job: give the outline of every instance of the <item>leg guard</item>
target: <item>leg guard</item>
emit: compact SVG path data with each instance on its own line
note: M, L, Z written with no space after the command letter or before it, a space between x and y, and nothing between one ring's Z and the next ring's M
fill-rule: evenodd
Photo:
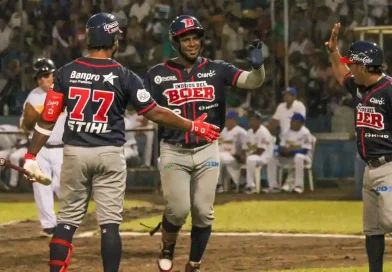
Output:
M66 247L68 247L68 254L64 261L62 260L50 260L49 263L50 268L51 266L51 270L52 272L52 267L61 267L59 268L61 269L56 271L63 272L67 272L67 269L70 263L70 262L72 254L73 245L66 241L61 239L53 238L50 243L50 245L53 244L57 244L62 245Z

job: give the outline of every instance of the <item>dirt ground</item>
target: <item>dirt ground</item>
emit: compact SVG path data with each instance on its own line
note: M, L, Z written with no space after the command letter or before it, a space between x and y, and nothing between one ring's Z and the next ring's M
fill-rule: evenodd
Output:
M358 266L366 264L366 256L363 240L357 239L306 238L227 236L212 236L203 261L203 271L226 271L266 271L274 269L285 269L319 267L337 267ZM38 221L28 221L12 225L0 227L0 271L15 272L48 271L48 246L49 238L42 238L38 237L39 229ZM123 237L123 246L124 250L120 272L152 272L159 271L156 267L156 258L159 251L159 242L160 236L148 236L132 237ZM100 255L100 236L88 238L75 238L73 255L69 272L93 272L102 271ZM259 195L255 196L227 194L217 196L216 204L225 203L231 201L242 201L252 199L264 201L282 199L321 200L352 200L350 188L331 188L318 190L313 193L308 193L298 196L284 194L274 195ZM162 198L159 194L145 193L129 194L126 198L150 201L158 205L151 208L134 208L126 211L124 215L125 221L161 213ZM181 236L176 252L175 265L174 271L183 271L189 250L189 236ZM0 201L5 202L27 201L32 200L31 194L0 194ZM78 233L97 229L93 213L86 218ZM392 260L392 244L388 240L386 250L386 260Z

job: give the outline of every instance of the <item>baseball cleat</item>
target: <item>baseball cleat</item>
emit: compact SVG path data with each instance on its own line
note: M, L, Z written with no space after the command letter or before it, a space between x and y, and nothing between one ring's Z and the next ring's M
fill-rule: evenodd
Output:
M158 267L160 272L168 272L172 271L173 265L173 261L175 244L173 243L171 244L163 244L160 256L158 260Z
M186 264L185 268L185 272L201 272L200 267L200 263L193 263L191 264L190 262Z
M291 192L292 190L291 185L286 182L287 183L282 186L282 190L285 192Z
M46 228L42 230L41 229L40 236L41 237L46 237L51 238L55 232L56 231L56 227L52 227L54 228Z
M256 193L256 189L252 187L246 187L244 192L246 193L244 194L252 194Z
M294 193L296 193L300 194L304 192L304 189L302 187L296 186L293 190Z

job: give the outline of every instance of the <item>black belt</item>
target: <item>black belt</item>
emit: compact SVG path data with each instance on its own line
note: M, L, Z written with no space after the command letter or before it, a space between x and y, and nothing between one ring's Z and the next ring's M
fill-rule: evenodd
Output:
M383 156L376 159L372 159L367 161L367 164L372 168L376 168L381 166L392 161L392 155L386 155L388 156Z
M203 146L207 144L207 142L206 142L192 143L176 142L169 141L165 140L162 141L168 144L172 145L176 147L184 148L188 148L191 149Z
M65 146L62 144L54 145L46 144L43 146L49 149L59 148L63 148Z

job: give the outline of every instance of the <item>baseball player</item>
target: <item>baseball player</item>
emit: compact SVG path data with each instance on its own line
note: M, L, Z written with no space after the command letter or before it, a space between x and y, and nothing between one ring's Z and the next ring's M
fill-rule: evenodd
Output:
M0 158L2 158L9 159L11 154L16 151L16 145L18 141L18 135L14 134L6 134L0 133ZM18 132L18 127L13 125L3 124L5 125L0 125L0 132ZM0 188L7 190L7 191L11 189L6 183L5 181L1 179L2 169L0 166ZM13 187L16 187L17 183L13 183ZM18 174L17 170L15 172Z
M363 191L363 226L366 237L366 247L370 272L383 272L383 259L385 243L385 234L392 232L392 199L390 195L390 190L392 183L392 106L392 79L384 73L385 68L383 52L377 44L366 41L356 41L350 45L347 57L341 57L338 47L338 36L340 28L340 23L334 25L330 38L326 45L330 53L330 60L337 80L355 97L356 105L356 131L358 152L367 165L365 169Z
M262 116L259 112L254 112L249 114L249 124L250 128L247 133L246 141L242 157L242 161L246 161L246 186L244 192L248 194L252 194L256 192L255 187L255 182L261 182L259 181L255 181L255 169L259 166L266 165L273 156L274 144L274 140L268 129L262 125ZM274 192L275 187L270 189Z
M160 105L167 106L179 115L195 120L198 115L208 111L207 120L223 129L225 122L226 99L225 86L237 86L244 89L253 89L262 85L265 74L263 66L263 57L261 51L262 43L257 39L249 49L249 59L253 69L249 72L237 69L234 65L221 61L215 61L200 56L204 39L204 29L196 18L191 16L181 15L172 22L169 29L170 40L174 49L179 53L179 57L167 61L155 66L148 71L144 81L147 89ZM190 209L192 214L191 246L189 260L186 266L186 272L200 271L200 263L211 233L211 226L214 219L213 206L219 173L219 154L217 142L210 144L199 138L182 131L160 127L158 133L161 140L160 151L160 168L162 188L166 206L162 221L162 247L158 262L159 271L171 271L173 266L173 259L175 246L178 234L187 217Z
M280 133L290 129L290 124L291 118L295 112L300 113L306 117L306 110L305 106L302 102L297 100L297 90L293 88L289 87L284 91L283 98L284 102L280 103L277 108L269 124L268 123L268 128L273 135L275 135L276 129L279 125L280 129Z
M222 131L219 139L219 143L220 167L221 172L220 172L218 184L217 188L217 192L220 193L224 191L223 184L223 178L226 178L227 173L234 183L238 188L240 181L240 166L237 159L235 157L240 155L242 148L245 143L247 133L245 129L238 125L238 120L239 116L237 112L233 111L229 111L226 115L226 126Z
M311 162L310 152L312 148L312 136L309 130L304 126L305 118L301 113L294 113L291 119L290 129L281 134L281 140L279 146L279 156L272 159L269 161L267 172L269 187L276 191L280 190L277 180L276 174L278 165L294 165L295 175L295 182L293 186L288 178L285 184L282 188L282 190L288 192L303 193L304 189L304 165Z
M58 121L54 127L51 135L40 151L37 157L37 162L40 168L45 175L51 178L52 182L50 186L46 186L37 182L33 183L34 197L38 212L40 222L43 230L41 233L44 236L50 236L54 233L57 223L54 208L54 192L59 198L60 184L60 177L61 167L63 160L63 144L62 139L66 115L63 113L59 116ZM44 107L46 96L53 83L54 73L56 69L54 63L49 59L38 59L33 66L35 73L34 77L39 87L32 90L28 96L24 104L24 111L21 120L21 126L27 130L32 131Z
M116 17L107 13L99 13L92 16L87 23L87 42L89 54L73 61L60 68L56 74L53 87L48 91L41 116L34 128L34 133L25 157L24 168L32 174L28 178L43 175L36 161L36 156L49 138L61 113L66 106L68 112L63 136L64 152L60 181L60 196L57 228L50 243L50 272L67 271L72 253L72 238L86 213L92 191L96 206L97 220L101 229L101 251L104 272L118 272L122 253L121 239L119 233L119 225L122 220L122 215L127 173L123 146L125 142L124 115L128 102L132 104L138 112L154 122L176 128L211 142L219 137L219 128L204 122L205 114L193 121L183 118L166 108L158 106L145 89L138 76L111 58L118 47L118 36L121 32ZM34 179L32 181L41 181L41 179Z

